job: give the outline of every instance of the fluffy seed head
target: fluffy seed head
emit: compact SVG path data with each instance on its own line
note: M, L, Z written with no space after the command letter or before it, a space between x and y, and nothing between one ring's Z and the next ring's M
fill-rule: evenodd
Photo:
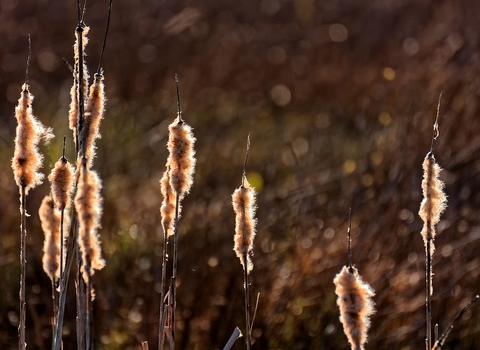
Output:
M100 180L96 172L90 170L84 165L80 167L79 180L79 184L75 200L75 206L77 211L79 223L79 244L82 257L82 267L81 269L84 281L87 282L89 277L93 275L95 270L99 270L103 268L105 263L101 256L101 249L99 241L98 230L100 227L100 221L102 213L102 201L100 193L101 187Z
M244 185L235 190L232 196L232 202L234 211L236 215L236 220L234 242L234 250L243 267L247 269L247 274L253 269L253 264L251 260L251 255L253 251L253 241L256 233L255 228L256 224L255 213L256 208L255 199L255 191L245 178L244 181ZM245 255L247 259L245 260Z
M100 123L104 116L105 102L104 85L103 81L104 79L102 73L97 73L91 86L87 105L85 111L85 117L80 136L80 147L84 149L84 153L87 160L87 167L91 167L93 163L93 159L95 156L95 140L100 137Z
M195 156L194 144L196 140L193 134L191 127L178 117L169 127L169 140L167 145L169 152L169 157L167 161L167 165L170 169L170 182L174 191L182 197L189 192L193 182L193 175L196 161Z
M44 244L43 249L44 253L42 261L44 270L53 282L59 277L60 273L60 213L55 208L54 202L50 196L45 196L41 204L39 210L39 216L41 221L41 225L45 235Z
M52 191L53 199L57 208L61 211L69 207L74 184L73 179L73 169L65 157L61 157L56 163L51 173L48 178L51 183L51 187Z
M370 326L370 316L375 312L372 298L375 294L372 288L365 282L360 277L357 270L353 267L344 266L340 272L336 276L334 280L335 287L335 292L337 296L337 304L340 310L340 319L352 350L363 350L367 339L367 333Z
M170 170L168 166L160 181L160 187L163 198L163 201L160 210L161 215L162 219L162 224L164 231L169 238L173 233L173 224L175 212L176 199L175 194L170 183ZM180 206L178 210L180 215L181 206Z
M38 143L42 137L46 143L53 137L52 130L44 126L33 114L32 105L33 97L29 90L29 85L23 84L22 91L15 111L15 115L18 124L16 129L15 148L12 164L15 180L20 190L23 186L27 195L29 190L42 183L44 175L38 172L42 164L43 158L42 154L38 151Z
M420 206L419 215L425 223L421 232L426 246L428 241L431 243L433 249L433 240L436 234L434 226L439 222L441 213L446 209L446 196L443 191L444 183L438 178L441 171L440 166L435 161L435 159L432 153L428 153L423 162L424 176L422 183L423 194L424 198Z

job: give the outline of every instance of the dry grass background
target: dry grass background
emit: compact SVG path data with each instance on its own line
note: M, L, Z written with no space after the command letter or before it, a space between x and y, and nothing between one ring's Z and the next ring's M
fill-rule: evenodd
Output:
M252 144L247 175L258 192L258 223L251 293L261 292L259 308L253 331L254 349L348 349L338 316L332 279L347 261L346 234L348 207L353 207L353 259L363 277L376 290L377 313L373 316L367 349L418 349L424 347L424 248L420 232L422 223L417 214L421 199L422 160L429 149L438 94L444 90L436 155L450 202L438 227L434 263L433 323L439 322L441 330L480 289L480 226L477 212L480 199L479 77L480 57L478 26L480 4L475 0L364 1L305 0L219 1L115 1L104 63L107 109L95 164L104 182L105 211L101 235L106 267L95 275L94 336L98 349L139 349L142 339L156 345L162 235L159 212L161 198L158 184L166 159L167 126L176 115L174 72L179 72L183 117L195 128L197 163L193 192L184 200L179 253L179 320L178 345L180 349L215 349L223 346L236 325L243 325L242 269L233 251L234 215L230 204L232 191L240 185L246 135L251 131ZM46 174L60 156L63 134L71 139L67 119L71 76L61 57L71 61L76 19L75 2L0 0L0 165L0 276L0 347L9 348L17 344L19 258L19 226L18 193L10 167L15 126L13 112L24 76L28 34L32 34L33 58L30 69L31 92L35 95L34 112L44 124L53 127L57 138L44 150ZM50 283L41 266L42 232L36 210L49 187L45 184L30 193L27 245L27 339L30 349L49 349L51 308ZM451 335L444 349L475 349L480 343L479 306L466 313ZM98 61L108 2L89 0L86 21L91 27L87 61L93 71ZM74 348L74 298L72 292L67 304L65 343ZM70 141L66 155L73 159L73 145Z

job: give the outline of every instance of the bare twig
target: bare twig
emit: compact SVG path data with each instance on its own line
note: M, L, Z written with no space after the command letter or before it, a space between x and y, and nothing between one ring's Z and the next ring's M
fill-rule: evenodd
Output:
M223 350L230 350L233 345L237 339L243 336L239 328L237 327L236 327L233 332Z

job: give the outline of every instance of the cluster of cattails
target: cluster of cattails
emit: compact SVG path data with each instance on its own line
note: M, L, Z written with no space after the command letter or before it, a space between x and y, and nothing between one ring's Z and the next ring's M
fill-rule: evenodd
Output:
M39 215L45 236L44 244L43 267L52 282L52 294L54 301L54 349L61 349L61 332L68 274L66 256L73 256L76 244L80 255L78 268L84 281L88 284L95 270L101 269L106 263L102 258L98 233L102 211L101 182L96 172L91 169L95 155L95 141L99 136L100 122L104 115L105 101L103 69L99 68L89 89L89 75L85 59L85 49L88 42L87 36L89 29L80 18L75 33L73 80L69 117L69 126L73 133L77 162L76 171L63 155L56 163L49 177L51 184L51 194L45 196L39 209ZM38 143L42 138L47 141L53 137L51 129L47 128L33 116L32 107L33 98L26 79L15 113L18 123L12 167L21 195L22 224L21 229L21 262L22 266L20 307L21 313L19 331L19 349L25 349L25 255L26 251L25 238L26 233L25 224L26 213L25 198L30 190L42 183L44 176L39 170L42 164L43 158L38 149ZM70 209L74 192L76 192L72 220L70 220ZM70 231L75 234L69 238L70 243L67 250L65 243ZM57 286L60 294L58 301L56 297ZM90 340L86 339L87 348ZM87 293L91 290L89 286Z
M160 306L158 347L162 349L165 335L167 333L169 342L174 348L175 331L176 289L176 283L178 256L178 222L181 212L181 202L185 195L189 193L193 183L193 176L196 163L194 145L196 140L193 134L192 128L188 125L182 117L182 113L180 107L180 99L178 87L178 76L175 74L175 78L177 89L177 104L178 106L177 117L169 126L169 139L167 145L169 153L166 164L166 169L160 181L160 188L163 200L160 210L163 230L164 230L164 241L162 267L161 302ZM173 264L170 291L169 297L165 301L166 277L166 269L168 253L167 245L169 237L174 236L173 249Z

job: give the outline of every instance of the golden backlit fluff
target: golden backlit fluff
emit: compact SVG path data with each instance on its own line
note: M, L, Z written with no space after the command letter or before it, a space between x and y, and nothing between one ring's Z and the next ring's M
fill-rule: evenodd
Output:
M98 230L100 227L100 221L102 213L102 200L100 195L101 185L100 180L96 172L90 170L84 165L80 167L78 190L75 199L75 207L78 213L79 229L79 236L78 241L80 248L82 259L82 266L81 271L85 282L89 282L89 276L93 275L95 270L100 270L105 266L105 262L101 256L101 250L99 240Z
M196 140L192 132L192 128L181 119L180 118L180 114L169 127L169 138L167 146L169 151L169 155L166 166L170 168L170 182L173 189L181 198L190 191L190 189L193 183L193 175L196 161L195 156L194 144Z
M15 110L15 115L18 124L16 130L15 146L14 155L12 161L12 167L16 183L20 189L25 187L25 194L28 194L29 190L42 183L44 175L38 172L42 165L43 157L38 149L38 142L43 138L46 143L53 137L52 130L44 126L33 114L32 106L33 96L30 92L27 84L22 85L22 92Z
M435 161L435 159L432 153L428 153L423 162L424 176L422 183L422 187L424 199L422 201L419 212L419 215L424 222L423 228L421 232L425 245L430 241L432 249L432 254L434 249L433 242L436 234L434 226L439 222L440 216L446 207L446 196L443 191L444 183L439 179L439 175L442 169L440 167Z
M161 215L162 219L162 226L168 238L173 234L173 226L175 211L175 194L172 187L170 183L170 170L168 166L166 170L163 175L160 181L160 185L161 193L163 197L163 201L160 210ZM178 213L180 214L181 207L179 203Z
M344 266L340 272L336 276L334 280L335 287L335 292L337 296L337 304L340 310L340 319L352 350L362 350L367 340L367 333L370 326L370 316L375 312L372 298L375 294L373 290L367 283L363 281L354 267L350 267Z
M74 183L73 180L73 169L66 158L62 156L56 163L51 173L48 178L51 183L52 194L55 205L60 211L65 209L70 206L71 196L73 192Z
M43 269L53 282L60 277L60 212L56 210L54 202L50 196L45 196L39 208L39 215L43 232L45 236L43 250L44 254L42 259L43 265Z
M256 232L256 225L255 212L256 208L255 197L255 190L251 187L246 178L244 180L244 184L234 191L232 195L232 201L233 207L236 217L234 244L234 250L242 265L246 269L248 274L253 268L253 264L251 259L251 255L253 251L253 242Z

